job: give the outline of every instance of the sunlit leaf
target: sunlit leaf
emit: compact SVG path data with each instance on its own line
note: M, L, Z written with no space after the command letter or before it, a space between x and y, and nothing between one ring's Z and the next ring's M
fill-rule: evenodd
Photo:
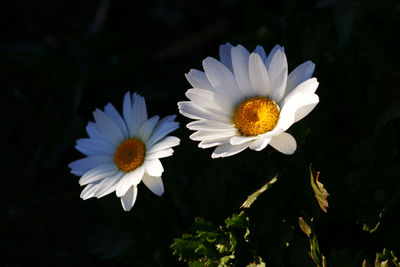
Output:
M311 165L310 163L310 171L311 185L315 194L315 196L319 204L319 205L324 212L327 212L328 203L327 198L329 195L327 191L322 183L318 181L320 172L317 172L316 178L314 180L314 177Z
M242 204L241 208L251 208L249 207L253 204L260 194L264 192L269 189L271 185L275 183L277 180L277 176L276 176L273 178L267 183L259 189L252 194L248 196L247 200Z
M312 231L311 230L310 226L306 223L302 217L299 217L299 225L301 230L309 237L310 237Z

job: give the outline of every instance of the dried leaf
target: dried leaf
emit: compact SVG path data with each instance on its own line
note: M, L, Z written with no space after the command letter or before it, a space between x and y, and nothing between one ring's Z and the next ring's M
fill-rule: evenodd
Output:
M249 207L253 204L260 194L269 189L271 185L275 183L277 180L277 176L276 176L273 178L267 183L259 189L252 194L248 196L247 200L242 204L241 208L251 208Z
M320 172L317 172L317 174L315 180L314 177L311 165L310 163L310 171L311 185L315 194L315 196L322 210L326 213L327 211L328 203L327 198L329 195L327 191L322 183L318 181Z

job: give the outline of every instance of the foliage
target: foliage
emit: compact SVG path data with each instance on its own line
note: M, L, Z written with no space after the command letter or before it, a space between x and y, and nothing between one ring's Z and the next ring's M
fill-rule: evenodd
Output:
M249 224L249 218L243 210L240 214L235 214L231 217L225 219L225 225L217 227L210 222L200 218L196 218L195 223L193 227L196 233L195 235L189 234L183 234L181 238L175 238L171 247L174 251L173 254L179 256L179 260L187 262L189 266L244 266L243 264L251 266L263 266L263 262L261 258L256 256L255 251L251 247Z

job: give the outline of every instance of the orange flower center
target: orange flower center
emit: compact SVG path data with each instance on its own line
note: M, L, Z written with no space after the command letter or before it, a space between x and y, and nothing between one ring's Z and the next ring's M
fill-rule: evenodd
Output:
M242 135L249 136L254 136L265 133L274 129L278 121L280 112L279 107L275 103L275 102L266 97L254 97L246 99L238 105L234 113L233 121L235 126L239 131Z
M114 161L118 168L126 173L132 171L138 167L143 163L145 155L146 149L145 144L140 140L136 138L127 139L119 145L114 154Z

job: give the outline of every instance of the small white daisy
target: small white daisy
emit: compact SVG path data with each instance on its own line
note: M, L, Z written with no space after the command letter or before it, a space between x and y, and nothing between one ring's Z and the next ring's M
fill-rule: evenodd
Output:
M217 147L212 154L213 158L232 156L248 148L258 151L262 150L269 144L277 150L285 154L291 154L295 152L297 146L294 138L289 134L285 132L291 125L305 117L319 102L319 97L315 94L318 84L316 77L311 79L315 66L311 61L307 61L297 67L288 76L288 68L283 46L276 45L267 56L262 46L257 46L254 52L250 54L243 46L239 45L235 47L228 43L220 46L220 61L210 57L203 60L203 67L205 72L193 69L185 76L193 88L186 91L186 95L191 101L178 102L180 113L189 118L196 120L186 125L189 129L197 131L190 136L191 140L200 141L199 148Z
M136 93L131 96L129 92L124 95L122 117L111 103L106 104L104 111L97 109L93 113L95 122L89 122L86 128L89 138L78 139L76 149L83 153L86 157L70 163L71 173L81 177L79 181L80 185L86 185L81 194L81 198L86 199L93 197L99 198L116 191L116 195L120 198L124 210L129 211L134 204L137 196L137 186L141 181L155 194L159 196L163 194L164 190L161 174L165 171L159 159L173 155L173 147L178 145L181 141L176 137L166 135L178 128L180 123L174 121L177 115L172 115L159 120L159 116L154 116L149 119L144 98Z

